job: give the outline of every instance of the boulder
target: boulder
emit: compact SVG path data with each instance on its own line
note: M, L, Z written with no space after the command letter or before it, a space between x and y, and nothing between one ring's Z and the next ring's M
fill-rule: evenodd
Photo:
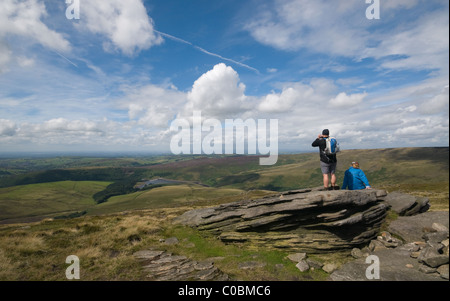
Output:
M354 258L359 258L363 257L363 253L362 253L361 249L357 248L353 248L351 251L351 256Z
M439 248L438 244L431 244L433 245L428 245L424 248L423 249L418 257L418 261L427 265L433 268L435 268L445 264L449 264L449 256L443 254L439 252Z
M377 240L371 240L369 244L368 249L372 252L384 249L386 249L386 247L381 241Z
M307 257L306 261L310 268L313 269L319 269L323 268L324 264L322 262L308 258Z
M449 262L449 257L445 255L434 255L436 256L431 256L427 258L426 258L422 261L427 265L431 267L438 267L442 265L450 263Z
M449 265L447 264L445 265L443 265L438 268L437 271L443 279L449 280Z
M163 281L224 281L229 279L228 275L227 275L214 266L213 262L207 261L198 262L190 259L184 256L174 255L165 251L159 250L149 250L136 251L133 255L141 264L143 269L150 280Z
M309 270L310 266L309 265L305 260L303 260L299 261L296 265L296 266L301 272L305 272L305 271Z
M335 263L326 263L322 268L325 272L330 274L334 272L334 271L338 269L338 265Z
M414 196L412 195L394 191L388 194L385 200L391 208L391 210L395 212L401 216L409 216L425 212L430 208L429 199L427 198Z
M449 231L448 227L445 226L445 225L438 223L434 222L436 223L433 223L431 227L433 227L431 228L438 232L447 232Z
M179 243L178 239L175 237L172 237L168 238L163 241L165 243L163 244L171 245L175 245Z
M448 279L448 264L449 260L448 251L448 220L449 214L446 210L442 212L427 212L412 216L407 216L401 217L391 223L389 229L395 231L396 236L400 237L406 242L397 246L390 243L396 239L387 232L383 232L376 240L372 240L369 246L369 251L379 259L379 272L380 276L379 280L406 280L419 281L430 280L434 281ZM341 268L330 275L330 280L371 280L366 277L365 272L369 265L361 257L353 256L357 258L355 261L344 264ZM385 242L389 242L386 246Z
M447 231L441 231L437 232L425 233L422 238L426 240L425 241L433 243L438 242L445 241L449 236L449 232Z
M320 191L316 189L305 189L283 192L260 199L251 199L225 204L210 208L191 210L174 219L175 223L189 226L216 234L225 243L240 242L248 242L258 246L295 250L296 252L317 253L333 252L338 250L351 249L368 243L377 236L381 225L385 218L389 206L383 201L387 194L384 190L364 190L350 191L346 190L328 191Z
M410 242L421 241L424 234L428 232L431 228L433 223L438 223L448 228L449 224L449 213L444 211L438 211L434 212L430 211L413 216L401 216L389 224L388 229L390 233L400 237L406 242Z
M297 263L303 260L307 257L306 253L294 253L296 254L291 254L287 256L287 258L294 262L298 262Z
M373 263L366 263L366 258L359 258L344 264L339 269L335 271L329 276L330 280L337 281L410 281L434 281L445 280L437 273L425 273L421 264L419 264L417 260L409 256L409 252L406 248L399 247L395 248L388 248L382 249L371 253L379 258L379 279L369 279L366 274L367 271ZM443 267L443 275L445 271Z

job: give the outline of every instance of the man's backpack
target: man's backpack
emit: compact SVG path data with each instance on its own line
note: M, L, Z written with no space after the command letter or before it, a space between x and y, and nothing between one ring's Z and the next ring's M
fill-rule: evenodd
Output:
M335 154L340 151L340 147L338 142L337 141L334 137L327 137L326 139L325 137L326 143L326 147L324 151L327 155Z

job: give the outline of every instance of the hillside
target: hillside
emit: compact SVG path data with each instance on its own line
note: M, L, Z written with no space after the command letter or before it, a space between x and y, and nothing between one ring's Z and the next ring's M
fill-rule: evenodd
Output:
M5 222L10 219L28 221L46 217L65 216L81 212L94 215L129 210L158 208L220 203L222 198L228 201L234 198L239 199L249 191L262 194L268 194L272 191L282 191L320 186L322 181L317 152L298 154L280 155L277 164L270 166L259 166L258 156L173 156L157 158L117 158L117 162L111 158L63 158L19 159L1 160L0 195L0 221ZM397 190L429 197L432 205L431 210L448 210L449 168L449 148L403 148L397 149L346 150L338 154L338 165L337 170L338 184L342 183L344 171L352 161L359 161L372 186L390 191ZM160 177L188 181L183 185L168 185L149 187L144 190L135 189L135 184L140 180ZM60 168L68 164L71 168Z
M45 159L46 169L41 169L44 162L27 163L25 159L20 161L20 171L14 167L14 160L1 160L0 197L0 217L4 224L0 226L0 280L65 280L66 258L67 254L76 254L80 259L83 280L149 280L133 254L152 247L200 261L213 257L218 267L234 279L245 280L325 280L328 274L319 269L301 273L287 257L289 253L283 250L256 249L246 245L225 244L214 236L172 223L173 219L192 209L216 206L234 201L260 198L281 190L321 186L321 177L317 153L280 155L277 165L271 166L258 166L258 157L246 156L197 157L165 157L158 163L141 157L138 165L133 159L119 158L120 163L133 162L134 166L122 165L118 167L113 159L70 159L71 168L62 168L62 158ZM373 187L391 191L401 191L430 198L431 211L449 210L449 181L448 148L406 148L402 149L346 150L339 154L338 177L340 183L345 169L353 160L359 161ZM105 202L98 203L94 197L100 192L120 192L113 190L141 180L141 176L149 179L162 177L187 181L177 185L156 186L108 197ZM310 255L309 260L316 261L329 260L341 264L350 260L348 253ZM254 261L265 262L264 266L247 269ZM168 244L174 236L178 239L178 244ZM81 181L81 174L86 175L90 181ZM15 181L27 181L22 185L12 185ZM397 217L391 214L387 218L394 221Z
M48 216L63 216L78 211L84 211L96 204L92 197L93 194L104 189L111 182L91 181L60 181L58 182L22 185L5 188L0 188L0 221L6 222L29 221L39 220Z

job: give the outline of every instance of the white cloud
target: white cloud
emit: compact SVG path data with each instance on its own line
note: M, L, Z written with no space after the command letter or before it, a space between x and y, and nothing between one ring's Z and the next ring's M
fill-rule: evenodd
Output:
M87 120L73 120L71 121L64 118L56 118L44 122L39 128L39 130L47 132L65 132L63 133L72 132L84 132L82 133L91 132L102 132L95 122Z
M448 73L449 31L448 1L441 1L437 3L442 9L429 9L422 11L418 5L420 0L381 1L381 19L375 21L366 19L365 11L368 6L364 1L357 0L335 1L317 0L313 1L305 0L274 0L271 4L262 6L256 12L253 17L246 21L244 27L256 41L282 50L294 52L304 49L314 52L334 56L348 57L360 61L365 58L374 58L381 61L379 67L390 69L412 69L427 70L435 68ZM421 1L421 5L427 5L426 1Z
M117 0L110 0L106 1L100 0L85 1L80 4L80 8L86 21L79 24L93 33L103 35L107 37L108 41L104 43L104 50L118 49L126 55L131 56L143 50L148 49L153 46L161 44L163 40L161 36L155 33L152 19L147 14L146 9L141 0L131 0L127 1Z
M272 93L265 96L259 105L259 110L263 112L282 113L291 111L295 105L301 106L314 94L314 90L311 86L303 84L298 83L291 86L285 87L281 93Z
M295 51L305 47L318 52L348 56L354 56L364 49L364 45L367 38L367 33L364 27L356 24L361 22L356 11L361 10L361 15L364 19L364 2L353 0L331 2L323 0L310 1L306 0L276 0L272 7L265 7L253 18L248 21L244 28L259 42L282 50Z
M152 85L147 85L145 86L136 88L130 87L124 87L123 90L126 94L124 98L120 100L120 107L128 109L128 115L131 120L137 120L138 124L148 128L152 127L163 128L167 127L169 123L174 117L186 101L186 97L185 93L179 91L172 87L168 87Z
M41 19L47 16L46 8L44 4L35 0L16 1L12 0L2 0L0 3L0 73L8 70L8 65L14 57L13 51L6 41L11 37L15 39L22 39L28 42L37 43L46 48L56 51L67 52L71 50L70 42L64 38L62 34L49 28ZM26 67L33 61L23 57L18 60L19 64L24 63Z
M446 11L439 11L428 13L407 24L403 24L397 28L394 27L389 33L380 35L374 34L374 38L380 42L376 47L365 49L365 56L380 59L390 56L394 56L394 59L386 59L382 62L381 67L392 69L437 69L448 70L449 36L449 24L448 7Z
M402 125L403 123L402 119L401 118L401 113L397 111L397 112L388 113L388 112L380 114L375 115L370 121L370 126L374 128L388 128L395 129Z
M420 0L396 0L394 1L383 1L381 7L380 6L381 11L385 10L398 9L410 9L417 5L419 1Z
M115 144L122 139L121 129L126 125L120 125L107 119L96 121L84 119L78 119L55 118L39 123L32 123L24 122L18 125L14 136L16 145L32 143L33 149L45 146L50 150L48 147L69 145L102 146Z
M446 82L446 78L435 78L397 88L379 90L376 94L339 92L339 88L330 79L318 78L306 83L285 83L281 92L277 93L272 92L269 96L261 98L260 113L268 113L269 118L279 118L279 137L280 145L287 146L296 150L311 150L311 142L324 128L328 128L332 134L340 140L343 149L356 148L366 148L445 145L448 138L448 87L442 88ZM309 94L297 95L292 106L287 100L282 91L301 91L300 86ZM440 138L436 139L434 133L440 133ZM428 112L422 111L428 107Z
M194 110L202 110L202 115L212 117L232 116L236 114L244 112L250 108L247 102L247 97L244 92L246 86L240 81L238 73L232 68L221 63L214 66L213 69L205 73L195 81L191 90L187 95L188 102L184 109L184 114L191 115Z
M244 84L235 70L224 64L219 64L202 75L194 82L190 91L180 91L172 85L121 85L120 90L125 96L109 99L107 107L97 104L98 112L82 111L81 107L90 107L90 102L83 98L79 104L74 97L56 104L55 99L39 107L44 108L46 115L32 121L0 120L0 139L4 150L9 145L26 142L41 146L50 145L85 145L91 148L111 146L115 149L142 150L168 150L171 134L168 130L170 121L177 117L192 117L193 110L200 110L204 118L214 117L222 121L227 118L278 119L280 150L287 146L295 150L312 150L311 141L325 128L329 128L332 134L340 140L343 149L381 147L442 145L448 135L448 114L439 110L448 108L448 81L444 78L436 78L398 88L391 88L375 93L350 93L342 90L335 79L315 78L308 81L279 83L279 90L260 96L246 95ZM28 102L15 104L15 98L7 102L22 107L31 106L36 98L32 98ZM99 120L101 114L115 120ZM438 142L433 134L437 132L442 133ZM3 99L1 104L5 110L9 110ZM78 103L74 106L71 101Z
M71 47L69 42L59 33L48 28L40 19L48 15L44 4L35 0L18 1L10 0L2 0L0 3L0 37L4 37L8 35L15 35L31 39L48 48L61 51L69 51Z
M22 56L18 56L17 59L17 63L22 67L30 67L34 65L35 64L35 60L33 58L29 58Z
M156 131L151 131L138 127L135 121L125 122L127 121L118 122L106 119L93 121L94 120L78 119L55 118L39 123L23 123L18 126L15 132L9 132L5 135L0 135L0 141L2 144L2 150L13 149L21 146L25 149L35 150L42 149L48 151L57 151L61 150L78 151L94 151L98 150L111 151L149 151L162 150L167 151L164 147L166 136L164 136L164 130ZM4 122L0 119L0 133Z
M429 141L439 141L436 139L447 139L448 143L448 118L446 122L444 122L439 118L433 118L430 117L426 118L421 118L408 121L404 126L397 129L394 134L402 138L406 138L410 139L413 143L417 143L418 140L425 139Z
M104 50L109 51L118 50L128 56L133 56L141 51L163 42L162 37L154 31L153 21L147 14L146 9L141 0L122 1L118 0L91 0L80 2L80 22L72 24L77 28L81 28L98 35L106 37L103 42ZM46 5L41 0L25 0L21 1L11 0L1 0L0 5L0 73L8 71L9 65L15 58L17 49L12 49L8 43L16 43L27 47L31 44L36 43L55 52L76 67L78 66L65 56L72 50L72 45L63 33L65 29L61 27L61 32L57 29L51 29L44 22L48 15ZM27 67L33 64L34 60L21 53L16 61L19 66ZM21 47L20 52L26 52L25 48ZM58 7L65 8L65 4Z
M356 94L352 94L348 95L344 92L340 92L335 98L331 98L329 102L331 106L336 107L344 108L348 108L348 109L361 103L366 96L367 96L367 92Z
M363 83L365 81L361 78L353 77L351 78L340 78L336 80L336 83L345 87L359 84Z
M448 84L442 91L441 93L424 102L418 109L420 113L433 115L431 114L437 114L443 112L448 112L449 106L449 89Z
M17 126L16 125L13 121L4 119L0 119L0 136L12 136L15 134L17 130Z

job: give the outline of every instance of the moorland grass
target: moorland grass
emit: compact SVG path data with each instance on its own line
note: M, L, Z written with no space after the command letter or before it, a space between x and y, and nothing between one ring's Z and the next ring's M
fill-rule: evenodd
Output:
M87 216L65 219L47 219L36 223L0 225L0 280L65 280L66 256L76 255L80 258L81 270L81 280L147 280L139 262L132 255L136 251L150 248L164 250L198 260L216 258L215 265L236 280L324 280L327 276L322 270L311 270L302 274L288 258L285 251L260 248L247 244L224 244L213 235L199 232L188 227L176 226L171 223L172 219L189 209L247 199L258 198L275 192L270 190L284 190L320 186L322 182L317 153L306 154L282 155L276 165L263 167L240 158L233 157L233 164L227 164L227 158L212 159L172 160L159 166L159 171L166 171L179 179L194 181L209 179L210 184L222 184L216 187L188 184L161 187L113 197L103 204L95 204L91 196L106 187L110 182L85 181L81 182L66 181L18 186L0 189L0 218L68 213L75 211L87 210ZM338 183L342 182L344 172L353 160L359 161L373 187L385 189L389 192L398 191L430 198L431 210L449 210L448 148L404 148L406 149L344 150L338 156ZM329 261L343 263L351 258L348 253L310 256L323 263ZM249 261L265 262L265 266L250 270L241 269L239 265ZM178 245L166 245L160 241L173 236L178 237ZM386 223L396 219L397 215L390 213L387 218ZM152 171L153 165L145 167Z
M97 216L85 216L68 220L45 220L37 223L27 224L0 225L0 281L33 281L37 280L66 281L65 272L69 265L65 261L67 256L76 255L80 260L80 281L122 280L127 281L144 281L148 279L140 263L134 258L133 253L140 250L149 249L165 250L177 255L183 255L198 261L214 258L215 265L229 276L231 280L324 280L327 274L319 270L302 273L295 267L295 263L286 258L288 254L284 251L258 248L245 244L225 244L209 233L201 233L189 227L175 226L169 221L189 208L188 207L181 208L145 210L126 213ZM263 267L247 270L239 267L250 260L265 263ZM176 245L166 245L161 241L174 235L180 242ZM349 256L341 255L342 260Z
M43 215L53 215L62 214L67 212L80 211L84 210L95 205L92 195L97 192L102 190L111 182L91 181L63 181L57 182L23 185L4 188L0 188L0 221L4 219L24 218L29 217Z

